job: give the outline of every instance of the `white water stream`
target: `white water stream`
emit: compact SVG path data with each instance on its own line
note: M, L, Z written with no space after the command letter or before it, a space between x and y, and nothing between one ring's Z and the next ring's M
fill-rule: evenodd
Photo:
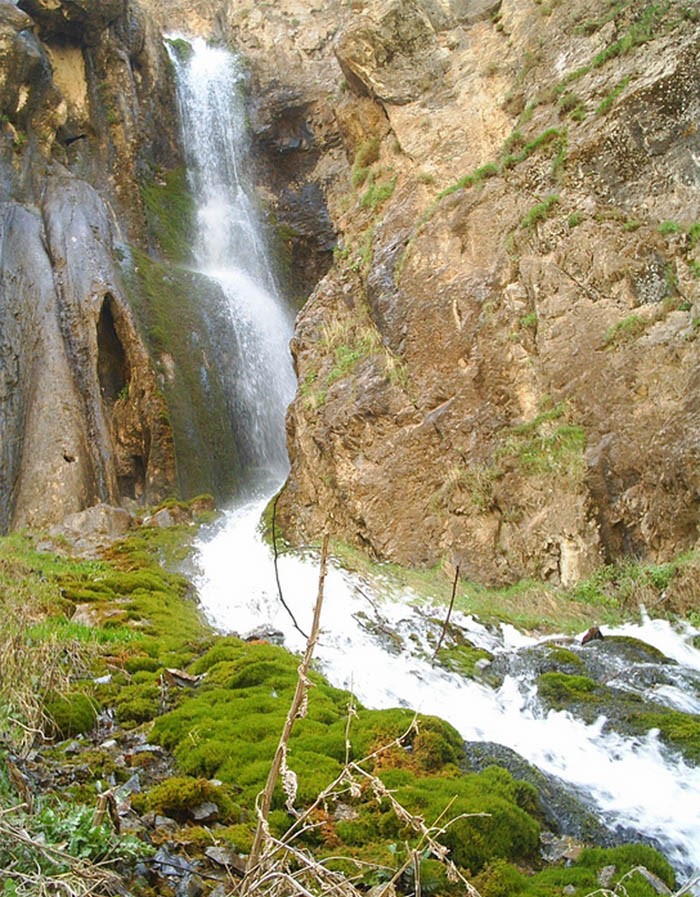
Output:
M603 732L603 720L589 726L563 712L542 711L528 677L507 676L498 690L431 666L426 634L430 616L444 617L445 608L431 610L413 595L392 592L331 566L326 584L321 637L316 652L321 666L331 683L352 690L367 707L407 706L448 719L468 741L493 741L512 748L539 768L588 793L593 806L609 826L630 828L656 840L676 867L686 875L700 867L700 771L661 747L654 732L640 740ZM295 387L287 345L293 324L278 295L267 263L258 215L245 186L246 144L240 95L240 76L230 54L195 40L191 59L177 64L180 106L192 186L199 205L197 255L200 269L218 281L227 296L240 365L237 377L242 426L247 427L253 496L229 512L213 532L199 543L199 593L205 610L216 627L244 635L263 626L279 630L290 650L302 650L304 641L279 601L271 552L258 535L258 521L267 501L285 478L287 465L284 442L284 411ZM280 557L279 572L285 597L302 629L308 631L317 585L317 565L309 557L287 555ZM691 631L674 631L667 622L647 620L616 630L653 644L686 669L700 671L700 653L690 645ZM457 613L452 617L473 643L495 654L514 651L535 641L510 627L490 628ZM700 712L699 694L667 682L655 690L655 698L680 709ZM400 648L391 649L389 631L400 636Z

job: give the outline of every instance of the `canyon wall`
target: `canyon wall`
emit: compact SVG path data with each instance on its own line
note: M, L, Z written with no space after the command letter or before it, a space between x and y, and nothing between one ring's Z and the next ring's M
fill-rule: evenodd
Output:
M292 470L277 507L288 538L302 543L326 529L380 558L416 565L459 564L463 575L496 584L532 575L569 585L603 562L624 557L664 560L696 544L699 494L700 409L697 392L700 315L700 116L699 14L689 2L646 3L468 2L425 0L300 4L291 0L264 8L231 2L218 22L253 71L251 116L273 213L286 229L290 258L318 273L330 266L299 314L293 347L300 386L287 421ZM332 264L321 242L311 247L303 224L314 216L337 233Z
M416 565L447 564L480 581L503 584L528 575L570 584L601 563L629 556L661 561L696 544L699 501L700 407L697 388L700 321L700 18L695 3L528 0L302 0L99 4L1 0L0 9L2 244L0 495L3 525L40 524L88 504L212 488L221 498L236 489L235 423L227 418L224 384L213 361L219 298L186 267L191 213L175 125L171 74L159 32L163 28L204 34L232 45L246 64L258 189L280 259L279 275L300 310L293 345L300 388L287 416L291 472L278 504L280 523L292 542L312 540L324 529L380 558ZM212 397L203 395L202 370L212 375Z

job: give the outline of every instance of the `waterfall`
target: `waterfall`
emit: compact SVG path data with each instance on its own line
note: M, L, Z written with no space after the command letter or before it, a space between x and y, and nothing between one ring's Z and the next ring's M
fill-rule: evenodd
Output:
M546 712L536 698L534 683L525 676L508 675L497 689L432 666L426 635L432 617L444 615L444 609L427 607L415 595L397 592L389 583L365 582L332 565L326 583L322 630L316 653L325 674L334 685L350 689L369 707L407 706L446 718L467 740L496 742L512 748L535 765L590 796L590 804L610 828L621 827L656 841L682 873L700 868L700 771L661 746L654 731L640 739L604 732L602 719L589 726L565 712ZM257 528L262 511L288 470L284 444L284 412L295 388L287 347L292 322L277 294L264 246L258 214L244 179L248 161L241 95L241 74L230 54L195 40L189 59L176 62L182 127L192 188L198 203L197 262L202 271L217 280L227 297L240 366L235 373L238 406L246 429L250 466L265 473L253 481L259 494L242 499L198 545L200 575L197 583L203 607L216 627L244 635L263 626L282 632L287 647L297 652L304 644L279 602L270 549L260 540ZM689 643L694 631L677 632L667 623L647 621L623 630L662 649L700 684L700 653ZM309 625L317 575L315 564L300 556L287 555L279 559L285 599L304 629ZM497 655L510 654L536 641L508 626L486 627L472 618L455 613L453 620L471 641ZM670 706L700 710L697 698L669 685L665 693ZM393 651L381 633L393 632Z
M288 469L283 418L296 386L288 345L292 334L293 320L278 291L265 244L263 227L246 175L251 166L242 93L243 76L235 57L225 49L208 46L202 39L195 39L186 52L170 44L171 58L175 67L180 124L190 186L196 203L195 262L199 271L217 282L225 298L231 338L235 348L236 368L229 373L233 417L237 423L245 489L252 494L278 488Z

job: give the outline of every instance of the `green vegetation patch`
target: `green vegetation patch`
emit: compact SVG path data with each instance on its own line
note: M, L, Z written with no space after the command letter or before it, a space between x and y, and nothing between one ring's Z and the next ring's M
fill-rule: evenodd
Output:
M577 483L583 473L583 455L586 445L586 432L581 426L569 423L563 420L566 410L564 405L559 404L554 407L543 411L531 421L512 427L505 433L498 451L500 457L510 456L517 458L522 472L528 474L556 474Z
M532 875L525 874L511 863L498 859L490 863L472 882L482 897L554 897L563 893L576 897L586 897L593 894L608 893L623 894L629 897L654 897L658 892L642 873L635 870L642 868L649 870L671 889L675 887L675 878L672 868L660 853L647 845L633 844L612 848L586 848L577 860L566 865L554 865ZM614 877L609 891L601 891L599 877L600 870L607 867L614 869Z
M358 188L364 184L369 175L371 167L379 158L380 148L381 144L379 138L375 137L362 143L356 151L355 158L353 163L351 177L353 187Z
M558 195L550 194L541 202L532 207L522 218L519 225L521 229L529 229L542 222L550 216L555 206L559 204L559 199Z
M160 172L141 186L141 194L146 214L148 230L163 256L175 262L187 262L190 258L194 232L195 203L189 189L185 168L181 168Z
M369 774L377 775L407 809L432 822L449 806L450 816L478 813L491 814L461 820L449 829L445 842L453 850L456 862L470 869L479 868L494 855L527 860L536 856L539 826L529 812L535 798L503 770L488 770L478 775L460 773L463 749L462 737L448 724L434 717L419 716L414 728L414 713L403 709L368 711L358 707L347 738L349 693L333 688L314 672L306 717L297 721L287 751L287 765L298 775L297 807L307 805L342 772L347 752L354 761L378 752L365 766ZM215 777L236 789L236 804L250 808L264 784L296 683L298 659L281 648L264 644L249 644L229 636L219 641L191 665L191 672L206 676L182 704L156 720L150 738L174 753L181 771L194 782ZM356 798L342 797L355 807L350 818L326 819L322 843L332 843L335 854L363 857L381 849L391 861L390 845L407 836L406 822L397 817L388 800L378 800L370 787L361 789ZM281 813L286 798L279 785L273 799L273 809ZM145 800L155 807L161 795L150 791Z

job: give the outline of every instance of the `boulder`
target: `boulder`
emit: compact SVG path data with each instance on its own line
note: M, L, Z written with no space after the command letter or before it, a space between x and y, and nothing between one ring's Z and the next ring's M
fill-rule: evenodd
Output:
M102 31L118 18L124 7L123 0L100 0L99 4L92 0L19 0L18 6L32 17L38 23L42 39L68 38L90 44L96 43Z
M338 61L351 89L361 95L369 95L389 104L403 105L416 99L442 76L447 66L445 55L439 46L431 19L423 5L416 0L374 0L361 15L353 17L336 38L335 51Z

